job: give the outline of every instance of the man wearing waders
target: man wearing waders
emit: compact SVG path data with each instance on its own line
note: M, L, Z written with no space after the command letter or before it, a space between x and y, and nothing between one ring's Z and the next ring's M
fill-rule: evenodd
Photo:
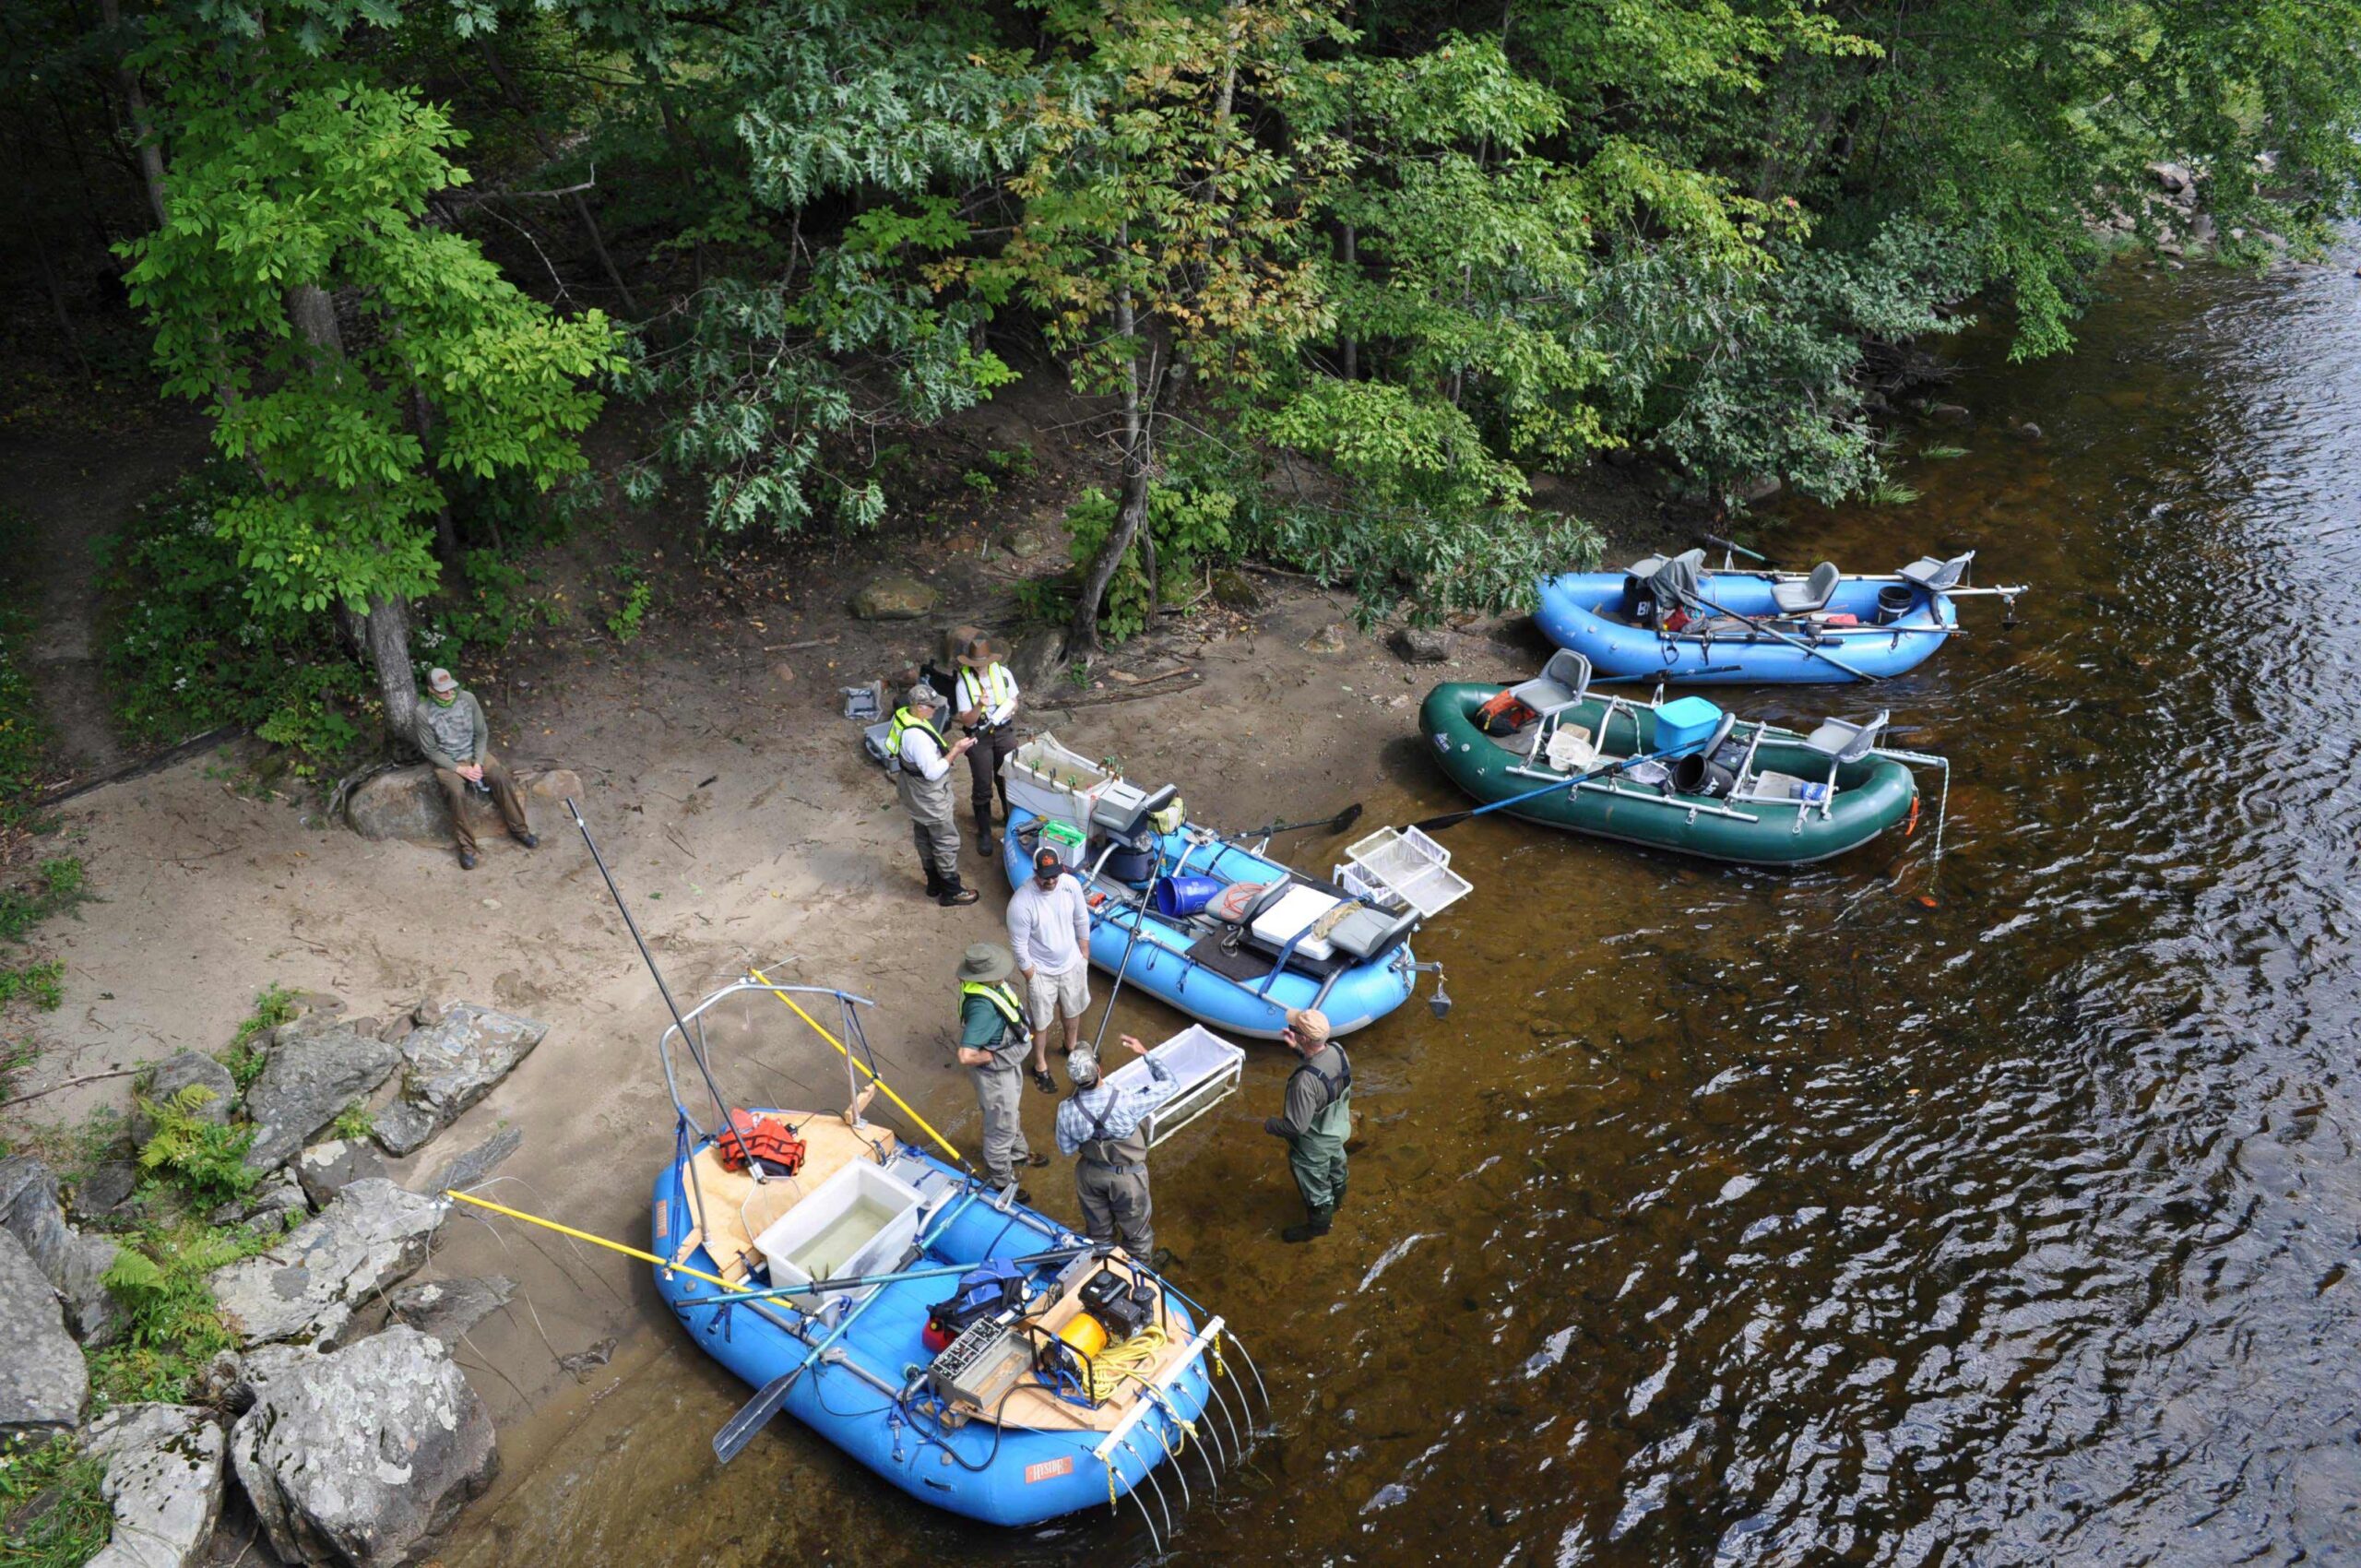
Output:
M980 895L964 886L958 869L959 837L955 820L951 765L975 745L972 737L946 744L937 723L945 699L923 681L908 689L904 705L893 714L886 742L903 807L910 816L930 896L943 907L974 904Z
M1020 1126L1024 1063L1031 1045L1031 1034L1016 991L1006 982L1015 968L1013 955L995 944L977 944L967 949L959 967L961 1034L956 1061L970 1071L982 1117L982 1160L987 1180L996 1190L1014 1190L1016 1202L1030 1203L1030 1194L1017 1186L1016 1164L1038 1168L1050 1164L1048 1157L1031 1152Z
M1302 1058L1287 1083L1284 1114L1265 1120L1265 1131L1290 1141L1288 1162L1308 1210L1306 1222L1283 1229L1282 1241L1299 1244L1330 1233L1333 1217L1345 1199L1347 1177L1347 1142L1350 1134L1351 1065L1343 1049L1329 1039L1329 1022L1320 1011L1290 1010L1280 1039Z
M1066 1065L1076 1092L1058 1108L1054 1132L1061 1153L1076 1158L1076 1192L1088 1239L1103 1246L1119 1241L1134 1259L1158 1270L1166 1265L1154 1245L1146 1138L1141 1128L1145 1118L1163 1099L1172 1075L1134 1036L1123 1035L1120 1043L1136 1056L1145 1057L1152 1082L1121 1089L1104 1079L1092 1049L1080 1046L1069 1054Z

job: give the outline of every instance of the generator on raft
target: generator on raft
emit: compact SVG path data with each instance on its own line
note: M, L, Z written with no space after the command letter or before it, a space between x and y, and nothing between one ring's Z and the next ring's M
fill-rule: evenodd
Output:
M1012 888L1024 885L1042 847L1053 849L1085 887L1091 921L1089 957L1093 966L1230 1036L1276 1040L1291 1009L1317 1008L1338 1036L1364 1028L1411 999L1420 972L1438 975L1430 1003L1440 1016L1451 1004L1437 964L1418 961L1409 943L1421 923L1465 896L1473 885L1450 869L1450 853L1423 836L1387 828L1350 845L1328 879L1309 875L1270 857L1266 838L1253 846L1189 821L1176 786L1143 787L1041 735L1027 742L1003 764L1011 811L1001 848Z
M656 1177L650 1199L655 1287L694 1344L760 1392L716 1437L716 1455L729 1460L782 1409L891 1484L924 1503L986 1524L1023 1526L1131 1499L1160 1551L1191 1499L1191 1467L1211 1482L1244 1455L1269 1404L1251 1359L1228 1324L1118 1246L1096 1245L977 1177L947 1145L923 1149L862 1117L871 1090L853 1089L869 1051L860 1019L869 1001L835 989L774 984L758 968L687 1009L659 1038L658 1053L677 1113L675 1155ZM801 1020L844 1052L852 1102L845 1111L743 1106L723 1097L716 1058L781 1075L777 1026ZM1244 1051L1197 1028L1155 1048L1171 1075L1145 1132L1160 1142L1236 1089ZM834 1035L813 1016L813 1008L835 1011Z

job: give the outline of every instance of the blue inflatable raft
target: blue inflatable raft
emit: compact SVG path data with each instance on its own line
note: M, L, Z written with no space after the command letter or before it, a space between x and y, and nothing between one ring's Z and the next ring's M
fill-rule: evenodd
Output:
M782 1408L883 1479L920 1501L983 1523L1024 1526L1129 1497L1161 1543L1190 1497L1183 1459L1208 1479L1252 1438L1252 1408L1237 1369L1244 1351L1226 1327L1119 1248L1099 1248L875 1124L811 1111L736 1111L792 1132L801 1161L792 1176L728 1170L712 1137L684 1106L673 1068L682 1031L668 1028L662 1059L681 1112L675 1157L653 1182L651 1221L657 1289L695 1345L762 1394L741 1420ZM862 1050L853 996L746 980L723 989L685 1016L694 1037L685 1056L709 1084L707 1033L725 1039L748 1021L715 1005L736 997L736 1011L820 999L840 1009L844 1038ZM1017 1283L994 1311L940 1346L927 1342L931 1316L982 1268ZM1074 1352L1098 1337L1110 1342L1087 1361ZM1092 1305L1112 1290L1121 1314ZM1121 1336L1102 1324L1135 1313ZM771 1385L793 1372L781 1401Z
M2011 601L2023 588L1969 588L1960 583L1973 552L1945 563L1925 558L1891 576L1847 576L1827 563L1807 575L1703 569L1700 550L1669 559L1653 556L1620 572L1564 574L1540 584L1535 622L1554 644L1584 655L1601 677L1658 677L1668 682L1825 683L1891 677L1917 666L1959 630L1956 598L1987 593Z
M1076 869L1092 895L1091 964L1227 1035L1276 1040L1290 1009L1318 1007L1338 1036L1365 1028L1409 1000L1419 966L1407 944L1419 917L1382 909L1354 894L1184 823L1173 831L1143 835L1137 880L1118 877L1116 861ZM1260 885L1264 892L1220 917L1209 912L1158 913L1152 889L1163 878L1182 884L1190 877L1209 878L1224 886ZM1012 888L1029 875L1041 821L1031 812L1015 809L1003 834L1003 860ZM1357 905L1368 912L1358 923L1359 938L1315 939L1316 921L1334 919L1338 905Z

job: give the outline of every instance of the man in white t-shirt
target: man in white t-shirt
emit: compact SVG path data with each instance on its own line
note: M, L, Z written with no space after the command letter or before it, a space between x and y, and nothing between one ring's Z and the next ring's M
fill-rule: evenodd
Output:
M1062 1021L1065 1051L1071 1052L1078 1043L1083 1017L1091 1004L1087 983L1090 913L1080 882L1064 874L1065 865L1056 850L1045 848L1035 852L1033 875L1013 893L1006 915L1011 944L1027 988L1027 1013L1035 1028L1032 1079L1041 1092L1056 1094L1056 1084L1048 1072L1049 1041Z

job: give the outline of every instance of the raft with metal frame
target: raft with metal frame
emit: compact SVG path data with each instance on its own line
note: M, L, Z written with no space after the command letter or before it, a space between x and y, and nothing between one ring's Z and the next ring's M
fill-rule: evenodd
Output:
M1912 765L1942 769L1947 798L1948 766L1943 759L1880 745L1886 716L1860 724L1833 720L1807 734L1723 715L1714 733L1667 747L1666 705L1592 693L1587 660L1560 651L1538 677L1513 686L1448 682L1429 692L1419 721L1441 766L1458 787L1487 805L1532 795L1501 813L1537 825L1724 861L1758 866L1801 865L1845 854L1898 826L1915 825L1919 802ZM1507 734L1488 733L1481 711L1508 696L1522 725ZM1696 697L1679 700L1714 712Z
M1913 669L1960 631L1956 600L1995 595L2011 606L2023 587L1973 588L1964 582L1974 552L1945 562L1925 557L1890 575L1845 575L1825 562L1809 574L1703 568L1702 550L1673 557L1652 556L1619 572L1566 573L1541 582L1534 621L1554 645L1582 654L1607 678L1660 678L1670 683L1827 683L1892 677Z
M1190 1466L1209 1481L1252 1441L1251 1363L1228 1327L1120 1248L1094 1246L1048 1217L852 1112L765 1110L751 1115L783 1120L803 1151L793 1176L727 1169L715 1138L682 1094L674 1057L684 1054L712 1089L712 1047L749 1037L748 1019L715 1012L730 998L783 1003L847 1056L848 1081L867 1052L858 1013L869 1001L830 989L770 984L758 970L700 1002L660 1037L659 1054L678 1114L675 1154L651 1190L656 1288L694 1344L761 1393L742 1416L739 1446L780 1408L893 1485L929 1504L989 1524L1024 1526L1130 1497L1161 1546L1191 1496ZM998 1261L1015 1270L1029 1302L1008 1340L961 1375L945 1371L968 1335L938 1352L923 1341L930 1312L967 1272ZM1149 1324L1123 1343L1146 1351L1093 1374L1058 1349L1094 1277L1107 1273L1153 1304ZM797 999L825 1000L837 1010L841 1041L814 1021ZM973 1384L992 1393L971 1401L960 1390Z

